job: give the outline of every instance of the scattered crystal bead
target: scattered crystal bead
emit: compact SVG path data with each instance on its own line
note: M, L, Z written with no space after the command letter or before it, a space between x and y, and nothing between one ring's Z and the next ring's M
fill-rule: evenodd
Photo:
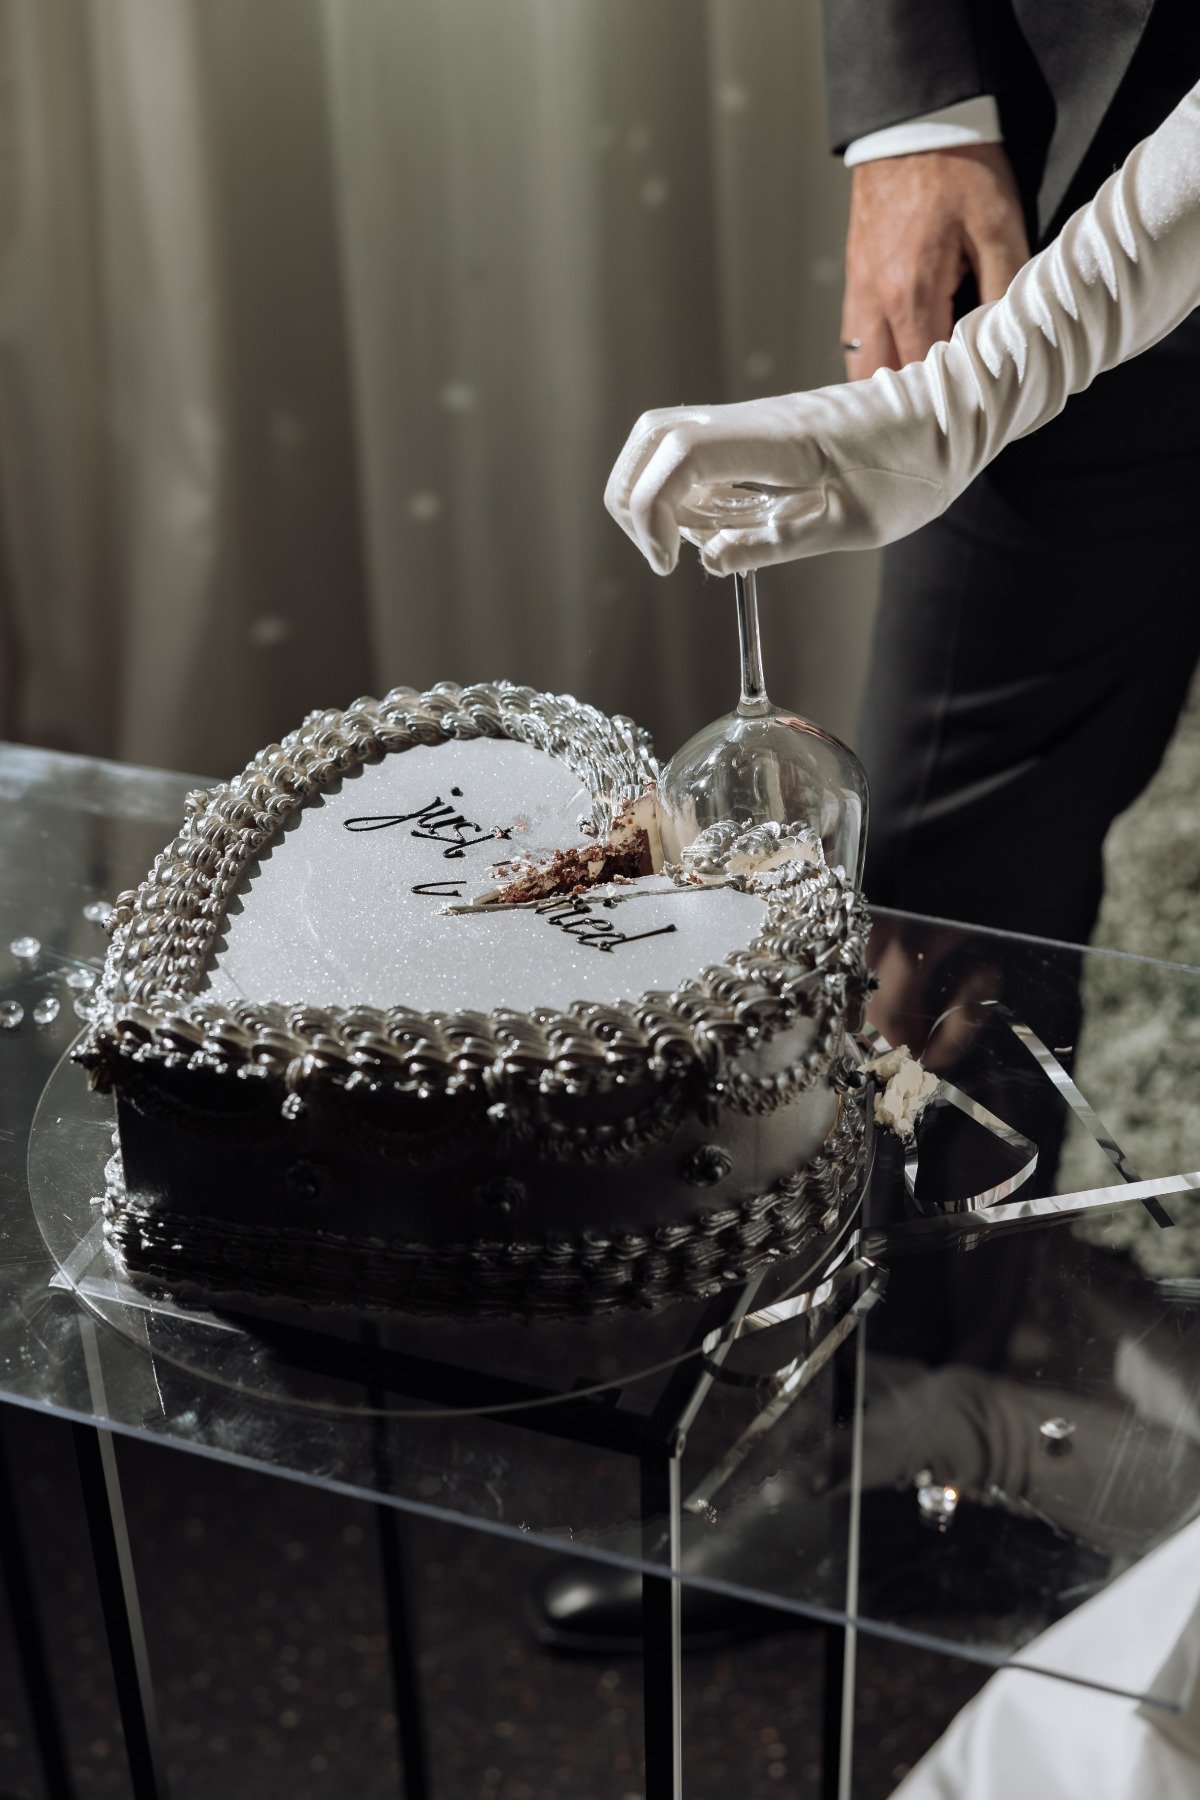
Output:
M41 945L39 940L32 936L24 935L11 941L9 948L12 955L19 962L31 964L37 960L41 952Z
M1053 1416L1041 1422L1038 1428L1044 1448L1049 1454L1060 1456L1070 1451L1076 1430L1075 1422L1062 1416Z
M60 1002L54 995L47 995L36 1002L31 1011L31 1016L38 1025L49 1025L58 1017L60 1009Z
M111 910L109 902L103 900L95 900L86 904L83 909L83 915L89 922L103 924Z
M75 998L73 1005L76 1015L84 1021L91 1022L93 1015L93 1001L89 998Z
M923 1519L940 1531L945 1531L953 1520L959 1501L959 1493L955 1487L936 1483L931 1480L928 1471L922 1471L917 1478L917 1501Z
M97 977L96 971L88 968L74 968L65 977L66 985L73 990L84 992L90 991L94 987Z
M19 1002L11 1000L0 1002L0 1030L9 1031L14 1031L20 1026L24 1018L24 1008Z

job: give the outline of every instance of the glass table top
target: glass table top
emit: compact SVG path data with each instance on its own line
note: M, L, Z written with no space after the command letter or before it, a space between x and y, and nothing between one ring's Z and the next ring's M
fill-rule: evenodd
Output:
M897 915L876 918L876 1042L908 1042L942 1083L910 1149L880 1129L866 1199L808 1254L715 1301L576 1324L218 1313L128 1284L108 1262L95 1219L113 1116L67 1059L106 940L86 908L136 882L178 823L191 778L0 746L0 1399L585 1556L662 1570L671 1556L665 1516L647 1518L638 1461L678 1449L682 1527L679 1579L1000 1666L1017 1656L1046 1673L1140 1695L1153 1685L1119 1638L1098 1628L1081 1654L1044 1629L1166 1556L1200 1511L1200 1173L1200 1108L1195 1101L1200 971ZM1167 1675L1153 1690L1167 1705L1181 1700Z

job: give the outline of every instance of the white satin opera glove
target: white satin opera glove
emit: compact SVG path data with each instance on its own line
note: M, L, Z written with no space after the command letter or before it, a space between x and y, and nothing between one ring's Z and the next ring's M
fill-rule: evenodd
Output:
M638 421L609 477L604 503L658 572L667 574L677 562L681 534L699 545L705 567L722 575L825 552L884 545L936 518L1007 443L1028 435L1060 412L1071 394L1167 335L1200 301L1200 83L1047 246L1021 269L1001 299L970 314L921 361L853 383L725 406L676 408L647 413ZM706 494L723 497L727 524L706 525L701 510Z

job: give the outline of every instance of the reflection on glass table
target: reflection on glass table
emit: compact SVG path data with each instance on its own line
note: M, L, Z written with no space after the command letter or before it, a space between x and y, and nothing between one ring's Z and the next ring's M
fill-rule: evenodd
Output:
M942 1084L911 1151L880 1130L867 1200L805 1258L717 1301L577 1325L240 1317L129 1289L105 1261L94 1209L112 1120L64 1059L104 940L84 908L135 880L176 825L190 780L25 751L0 751L4 852L0 865L0 1000L23 1015L0 1035L0 1177L4 1187L0 1399L586 1556L632 1638L641 1632L639 1571L666 1571L665 1627L681 1586L684 1639L713 1594L1004 1665L1050 1625L1138 1564L1200 1512L1200 1174L1200 1128L1185 1068L1171 1081L1145 1022L1200 1010L1200 972L895 915L877 921L875 1033L921 1053ZM1047 1673L1127 1692L1119 1646L1096 1642L1085 1668L1028 1658ZM1125 1043L1125 1081L1094 1090L1087 1069ZM17 958L5 947L25 935L39 939L37 954ZM590 1624L559 1609L550 1622L565 1634ZM1159 1686L1165 1708L1184 1698Z

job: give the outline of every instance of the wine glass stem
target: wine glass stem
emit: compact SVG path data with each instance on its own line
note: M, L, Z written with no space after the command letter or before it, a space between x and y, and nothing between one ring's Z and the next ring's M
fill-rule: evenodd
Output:
M764 681L757 601L755 571L734 575L741 672L741 691L738 712L754 714L768 710L769 704Z

